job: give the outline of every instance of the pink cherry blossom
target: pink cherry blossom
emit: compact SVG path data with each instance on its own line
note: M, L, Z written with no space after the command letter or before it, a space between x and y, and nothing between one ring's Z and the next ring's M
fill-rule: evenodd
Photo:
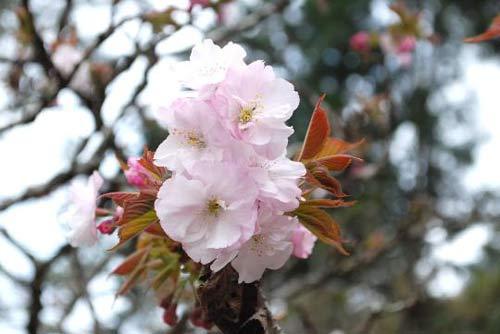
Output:
M219 83L225 79L228 68L235 66L244 66L243 60L246 56L245 50L240 46L231 42L227 44L222 48L216 45L210 39L206 39L194 46L191 53L189 61L180 62L176 66L175 71L181 83L190 88L195 89L199 89L206 85L215 84Z
M258 216L259 231L248 241L240 248L236 257L231 263L232 267L239 273L239 283L250 283L260 279L266 269L276 270L282 267L291 255L293 250L293 246L290 239L293 227L297 220L287 216L273 214L271 210L261 209Z
M317 239L317 237L308 230L301 224L297 224L293 231L292 239L293 247L293 255L299 258L306 259L311 255L314 245Z
M159 191L155 206L162 227L170 238L182 243L189 243L200 242L207 248L219 249L232 246L243 238L249 238L255 230L257 208L256 203L257 189L253 181L245 170L228 163L206 162L199 162L192 167L188 175L177 174L165 181Z
M358 52L365 52L370 51L371 47L370 40L370 34L365 31L361 31L351 36L349 43L351 49Z
M256 157L252 157L257 160L250 164L250 174L254 179L258 185L259 189L259 199L275 210L285 212L295 210L299 205L299 199L302 192L298 185L299 181L306 173L305 167L302 163L290 160L286 156L282 156L274 160L267 160Z
M226 78L217 89L218 104L226 124L235 138L240 139L252 145L257 152L269 159L277 158L285 151L289 136L293 133L293 129L285 125L285 121L289 119L299 103L299 97L291 84L285 80L276 77L272 68L264 65L263 61L256 61L247 66L230 68Z
M155 153L155 163L174 171L180 171L198 161L221 161L223 157L223 151L219 146L224 145L227 139L227 135L222 131L217 119L216 111L211 109L210 105L200 100L191 98L177 99L164 113L166 123L170 133L166 140L160 144Z
M161 119L169 131L169 135L156 151L154 159L157 165L167 167L172 173L172 177L164 182L158 193L155 208L161 226L170 238L181 243L184 251L194 261L209 266L214 273L230 263L239 273L240 282L251 282L260 278L266 268L277 269L283 265L293 252L293 233L298 225L297 219L283 215L297 208L302 194L299 184L306 171L302 163L290 160L286 156L288 138L294 130L285 124L299 104L299 97L292 84L276 76L272 68L259 61L246 65L243 60L245 53L240 46L231 43L221 49L208 39L193 48L190 61L180 64L178 70L183 73L185 85L196 90L187 97L180 98L163 111ZM299 255L310 254L310 236L302 231L303 238L299 240L303 248ZM131 171L131 184L136 181Z
M99 189L102 187L103 179L96 170L89 178L86 184L76 180L71 183L69 191L71 203L66 215L67 223L70 229L67 237L70 244L75 247L84 246L91 246L97 242L97 230L95 220L96 203Z

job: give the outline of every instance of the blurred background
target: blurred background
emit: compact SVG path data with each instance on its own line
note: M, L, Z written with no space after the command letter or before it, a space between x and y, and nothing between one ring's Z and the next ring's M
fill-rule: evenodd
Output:
M171 328L161 322L161 312L147 287L134 289L127 297L114 298L121 280L108 274L129 250L106 252L116 241L111 235L90 250L67 247L61 213L67 204L67 182L99 170L105 178L108 191L127 187L116 160L139 155L145 145L154 149L168 133L154 120L158 109L168 105L180 90L170 66L187 57L193 44L208 36L223 46L228 40L240 43L248 50L248 60L263 59L294 84L302 101L291 122L296 131L291 140L297 146L304 135L315 101L324 92L335 136L354 142L365 137L365 144L355 153L366 161L352 166L339 177L348 193L358 202L354 207L331 212L341 225L352 256L344 257L331 248L317 243L313 256L307 261L290 261L284 269L264 275L264 285L271 307L287 333L337 334L362 333L500 333L500 156L500 122L499 105L500 69L498 41L464 45L463 38L484 32L500 9L498 0L439 0L394 2L383 0L196 1L140 0L1 0L0 11L0 333L204 333L187 324L179 307L181 325Z

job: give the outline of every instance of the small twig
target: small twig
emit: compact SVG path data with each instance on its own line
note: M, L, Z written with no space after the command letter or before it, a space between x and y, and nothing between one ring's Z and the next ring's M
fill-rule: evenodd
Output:
M51 258L47 261L39 264L36 267L35 275L31 284L30 294L31 296L31 301L29 309L29 320L26 329L29 334L37 334L40 326L39 315L43 307L41 300L42 288L46 277L52 265L61 257L73 251L73 247L66 245L61 247L57 253Z
M37 265L38 262L32 254L21 244L16 240L8 233L6 229L2 228L0 228L0 234L8 240L12 246L13 246L18 250L31 261L32 264Z
M61 33L65 26L68 24L69 16L73 7L73 0L66 0L66 5L60 17L58 27L58 32Z

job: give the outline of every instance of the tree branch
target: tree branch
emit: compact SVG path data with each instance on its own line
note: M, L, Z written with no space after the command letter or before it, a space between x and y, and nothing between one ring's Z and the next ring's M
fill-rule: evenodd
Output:
M212 273L208 267L204 268L205 272L201 277L202 284L197 291L201 306L210 321L211 321L225 334L276 334L283 333L271 315L261 291L259 282L248 284L238 284L238 273L229 265L222 270L216 273Z

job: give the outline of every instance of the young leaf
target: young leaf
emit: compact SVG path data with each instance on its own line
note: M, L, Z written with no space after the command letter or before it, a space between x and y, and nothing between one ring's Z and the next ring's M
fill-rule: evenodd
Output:
M112 192L110 193L106 193L101 195L101 197L108 198L109 198L117 205L121 207L124 207L127 202L135 200L139 197L139 193L135 192Z
M151 286L156 290L160 288L165 281L169 278L173 276L178 276L180 272L179 270L179 266L178 262L173 259L171 260L173 261L167 264L163 266L165 267L157 273L154 277L151 283Z
M112 250L117 248L127 241L138 235L138 234L142 232L148 227L158 221L158 219L154 210L151 210L135 218L120 226L118 232L119 239L119 243L112 248Z
M119 295L123 295L127 293L131 288L137 284L141 276L145 273L146 267L145 265L147 260L148 256L143 256L137 265L130 274L126 281L125 281L117 292L116 294Z
M145 149L143 155L139 161L139 162L143 167L154 175L159 181L163 181L166 175L166 170L164 167L160 167L154 164L154 152L151 151L146 148Z
M361 145L365 141L363 139L355 143L349 143L340 139L334 138L328 138L325 142L320 152L316 156L316 158L320 158L334 155L343 154L356 148Z
M464 39L464 42L469 43L477 43L490 40L496 38L500 37L500 15L497 15L493 20L491 24L487 30L483 33L475 36Z
M355 204L355 201L345 201L341 199L312 199L304 201L300 205L307 206L326 208L348 207Z
M117 267L112 271L112 274L123 276L129 274L135 269L145 256L148 256L150 248L143 248L135 252L130 255Z
M345 170L351 163L354 160L363 161L360 159L349 155L343 154L336 154L338 155L333 155L320 158L321 159L314 160L314 162L320 164L324 166L329 170L331 171L335 171L339 172Z
M155 197L148 194L141 193L136 198L125 202L123 206L124 210L120 220L116 223L119 225L123 225L132 220L141 216L145 213L154 210L154 205Z
M337 179L330 175L329 171L323 167L319 167L311 170L308 170L306 174L305 181L314 186L319 187L326 190L337 197L343 197L348 196L342 191L342 187L340 183Z
M145 232L161 237L168 237L159 223L158 221L145 228Z
M339 226L331 216L323 210L316 207L306 206L302 205L292 213L297 216L300 222L310 231L322 241L336 247L342 254L346 255L350 254L343 248L342 243L341 232Z
M303 146L298 160L300 161L310 159L314 157L321 149L324 143L327 139L330 133L330 126L327 114L325 110L321 107L321 103L324 99L324 95L320 97L320 98L316 105L311 118L305 138Z

